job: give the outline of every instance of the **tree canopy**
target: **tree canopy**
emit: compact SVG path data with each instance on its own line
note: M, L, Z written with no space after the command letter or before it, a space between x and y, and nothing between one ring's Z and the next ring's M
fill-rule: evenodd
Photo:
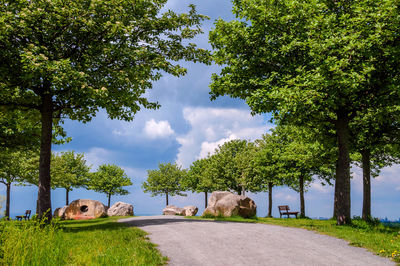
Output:
M132 185L131 179L127 176L124 170L120 167L116 165L110 164L104 164L99 166L97 171L89 175L88 189L90 189L102 193L106 193L108 200L108 207L110 207L111 195L126 195L130 192L123 188L124 186L128 186Z
M110 118L129 120L142 108L158 108L158 103L151 102L144 96L146 91L152 87L152 82L159 79L164 72L178 77L185 74L185 69L174 62L181 60L208 63L209 54L206 50L197 48L195 44L187 42L201 32L200 24L206 17L197 13L192 4L188 13L177 14L170 10L160 13L167 0L107 1L64 1L54 0L34 1L20 0L16 1L2 1L0 9L0 105L15 108L34 109L40 111L41 127L41 142L38 192L39 208L39 217L51 210L50 183L51 140L54 118L63 119L67 118L85 122L90 121L100 108L105 110Z
M143 182L142 185L144 192L150 192L151 196L166 195L166 205L169 205L169 196L173 196L177 195L182 196L187 196L181 192L184 190L182 184L182 180L186 174L186 170L182 170L180 167L175 164L167 163L166 164L160 163L157 170L147 170L148 174L147 181Z
M89 184L89 176L90 166L86 165L86 161L84 158L84 154L75 153L74 151L66 151L59 154L53 154L51 164L51 174L52 178L51 182L52 188L64 188L66 191L66 205L70 204L69 203L69 192L76 188L83 187L87 187Z
M400 50L398 32L400 18L397 13L397 2L393 0L331 1L279 1L263 0L259 1L246 0L234 2L233 12L238 19L227 22L220 19L215 23L215 28L210 34L210 41L215 51L213 55L214 61L223 67L220 73L212 75L211 93L213 99L223 94L245 99L254 113L273 112L273 118L282 123L300 125L320 129L328 125L333 128L338 148L335 189L335 208L337 212L337 224L351 223L350 204L350 123L367 108L394 107L400 100L398 91L399 73L398 59Z

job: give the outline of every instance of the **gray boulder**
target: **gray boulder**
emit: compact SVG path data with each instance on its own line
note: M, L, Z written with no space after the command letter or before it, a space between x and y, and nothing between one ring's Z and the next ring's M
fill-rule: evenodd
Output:
M67 205L59 208L56 208L53 215L54 218L59 218L64 219L65 217L65 212L68 206Z
M198 210L199 209L195 206L187 206L183 208L184 210L184 216L195 216L197 214Z
M108 216L132 216L134 215L133 210L133 205L127 203L121 202L117 202L111 206L107 211Z
M163 215L185 215L185 209L177 207L178 206L171 205L167 205L163 210Z
M244 196L237 195L230 192L222 191L214 191L208 201L208 206L203 213L203 215L207 215L207 214L215 216L221 215L227 217L238 215L245 218L251 217L256 215L256 206L255 202L248 197Z

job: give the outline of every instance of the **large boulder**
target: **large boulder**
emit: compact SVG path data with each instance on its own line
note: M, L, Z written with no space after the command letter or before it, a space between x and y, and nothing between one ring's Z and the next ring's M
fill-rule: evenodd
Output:
M121 202L117 202L111 206L108 210L107 212L108 216L132 216L134 215L133 210L133 205L127 203Z
M247 197L234 194L230 192L222 191L214 191L208 201L208 206L203 213L203 216L208 214L209 215L217 216L221 215L227 217L238 215L245 218L251 217L256 215L256 205L254 201Z
M89 219L93 219L101 217L106 217L107 215L106 206L104 205L100 202L95 200L83 199L79 199L70 203L68 207L66 208L64 216L65 216L65 219L84 220Z
M53 215L54 218L59 218L64 219L65 217L65 212L68 206L67 205L59 208L56 208Z
M167 205L163 210L163 215L185 215L185 209L177 207L178 206L171 205Z
M182 215L187 216L195 216L197 214L198 210L199 209L195 206L187 206L183 208L184 210L184 214Z

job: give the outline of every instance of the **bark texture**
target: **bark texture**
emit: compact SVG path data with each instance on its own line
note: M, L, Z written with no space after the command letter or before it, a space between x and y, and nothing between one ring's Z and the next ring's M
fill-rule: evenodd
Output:
M51 194L50 167L51 155L52 133L53 109L53 105L52 98L50 94L44 94L42 97L41 120L42 125L41 134L40 160L39 167L38 199L39 201L38 208L39 206L38 214L39 218L47 218L49 222L52 216L51 203Z
M268 212L267 217L272 217L272 192L273 184L274 183L270 182L268 184L268 201L269 203L268 208Z
M370 184L371 178L371 167L370 160L371 154L369 149L366 149L361 152L362 158L363 180L363 200L362 219L365 220L369 220L371 217L371 182Z
M208 193L207 192L203 192L205 193L205 208L207 208L208 204Z
M351 224L351 210L350 187L350 168L349 145L349 120L347 116L348 115L338 114L338 119L336 124L336 128L338 143L338 162L336 171L335 194L336 216L338 225Z
M6 206L5 215L6 219L9 219L10 217L10 197L11 193L10 195L11 189L11 183L7 183L6 186Z
M304 176L301 175L299 178L299 185L300 203L300 217L304 218L305 216L305 208L304 191Z

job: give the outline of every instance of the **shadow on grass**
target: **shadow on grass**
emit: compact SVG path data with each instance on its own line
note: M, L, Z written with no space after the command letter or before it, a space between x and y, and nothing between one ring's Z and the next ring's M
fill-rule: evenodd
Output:
M99 219L85 220L79 220L63 221L59 223L62 225L64 231L67 232L75 233L85 231L108 230L119 230L122 228L126 227L126 225L119 223L117 223L117 219L103 218L97 218Z

